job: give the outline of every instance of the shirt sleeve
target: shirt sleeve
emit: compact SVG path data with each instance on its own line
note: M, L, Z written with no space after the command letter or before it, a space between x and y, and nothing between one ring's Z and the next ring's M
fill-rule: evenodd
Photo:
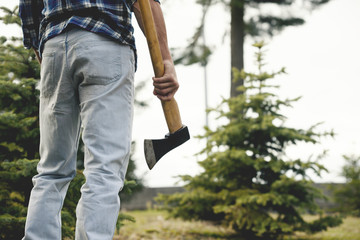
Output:
M39 29L40 23L43 17L41 13L43 9L43 4L42 0L20 0L19 5L19 15L21 19L22 28L23 34L23 43L26 48L32 48L38 49L40 40L39 37Z
M132 8L133 4L138 0L129 0L131 5L130 4L131 8L131 12L133 12L133 6ZM160 4L161 4L160 1L161 0L154 0L154 1L159 3Z
M130 5L132 5L138 0L130 0L132 4ZM160 5L160 0L154 0L154 1L159 3Z

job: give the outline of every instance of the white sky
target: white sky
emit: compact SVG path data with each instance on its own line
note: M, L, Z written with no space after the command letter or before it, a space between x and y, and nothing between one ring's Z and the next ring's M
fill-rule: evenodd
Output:
M356 92L360 90L359 74L360 64L360 29L357 25L360 21L360 0L333 0L306 17L306 22L303 26L287 28L279 35L268 41L266 56L267 69L274 71L286 66L287 74L277 80L280 85L279 95L284 98L303 97L300 101L294 104L293 108L284 110L284 114L288 117L287 126L305 129L318 122L324 122L318 130L334 130L337 135L334 139L325 137L318 146L300 144L288 149L288 155L306 160L310 155L329 149L328 156L321 161L328 169L330 173L323 174L322 178L312 177L316 182L336 182L343 181L339 174L344 163L342 155L360 154L359 146L360 142L360 95ZM152 70L145 39L134 21L139 58L138 70L136 74L136 81L148 80L149 84L138 94L140 99L148 100L149 107L145 109L136 109L133 136L137 143L135 157L138 175L143 176L145 184L150 187L173 186L179 179L175 176L188 174L194 175L202 171L196 162L203 158L194 155L204 147L204 142L194 138L164 156L153 170L149 171L144 159L142 142L144 138L148 139L163 138L167 130L159 101L152 96L151 82ZM207 42L213 46L215 51L208 66L209 107L216 107L221 101L221 97L228 97L230 85L230 59L229 36L223 41L224 31L229 29L229 17L224 7L220 5L212 8L207 18L206 33ZM176 96L183 122L189 129L192 136L202 134L205 123L203 69L197 65L189 67L177 66L177 74L181 86ZM167 24L170 47L185 46L199 21L201 10L194 0L165 1L163 7ZM248 71L254 69L254 63L252 41L248 41L245 47L245 67ZM0 35L16 35L21 34L20 30L7 27L0 24ZM15 6L17 1L0 0L0 6ZM219 122L210 114L210 126L213 130Z

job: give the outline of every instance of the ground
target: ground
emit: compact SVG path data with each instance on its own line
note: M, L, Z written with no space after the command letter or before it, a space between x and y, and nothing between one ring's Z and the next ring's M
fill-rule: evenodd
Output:
M220 226L215 226L206 222L198 221L187 222L176 219L168 219L166 212L153 210L146 211L135 211L127 212L125 213L135 217L136 223L126 222L125 226L121 227L120 232L114 238L114 240L195 240L240 240L234 234L233 230ZM342 225L338 227L329 229L327 231L312 235L299 234L286 238L286 240L360 240L360 218L346 217Z

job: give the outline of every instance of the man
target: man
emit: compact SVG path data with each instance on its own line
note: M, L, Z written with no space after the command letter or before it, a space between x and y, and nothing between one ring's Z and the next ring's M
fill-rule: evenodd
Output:
M130 13L134 12L141 28L142 24L138 3L132 0L21 0L19 7L23 30L25 47L34 49L41 64L40 99L40 161L37 168L38 173L33 179L34 186L31 193L25 230L24 240L61 240L61 208L70 182L76 174L76 157L81 125L83 141L85 145L85 165L84 174L87 180L81 189L81 197L76 210L77 217L75 239L80 240L110 240L113 236L120 206L118 193L123 187L130 151L134 93L134 73L136 66L136 52ZM149 0L153 12L166 72L162 78L153 78L154 94L160 99L166 101L172 99L179 86L167 43L165 24L159 2L155 0Z

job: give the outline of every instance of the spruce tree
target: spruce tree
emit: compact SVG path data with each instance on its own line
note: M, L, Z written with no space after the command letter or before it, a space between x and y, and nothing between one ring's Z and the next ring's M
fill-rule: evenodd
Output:
M38 153L39 136L38 121L38 91L36 87L39 77L39 67L32 52L25 50L22 46L20 38L11 38L1 37L0 44L0 156L0 183L1 187L0 198L1 207L0 214L0 239L21 239L23 232L26 214L26 208L32 186L31 178L36 172L36 166L39 158ZM17 7L13 10L1 8L6 15L0 19L6 24L20 24L19 19L17 16L18 12Z
M340 224L341 220L335 217L322 215L314 199L325 197L313 185L308 174L310 169L319 176L325 168L315 160L304 161L287 157L285 151L287 147L302 142L318 144L321 137L333 135L332 132L317 132L315 125L306 130L286 127L285 123L286 117L280 113L283 107L289 107L300 98L282 100L272 91L278 87L270 84L271 80L280 74L286 73L284 68L277 72L271 73L264 71L263 49L263 42L253 45L259 49L256 55L258 70L255 74L234 69L235 80L244 79L246 84L238 89L242 94L224 101L215 111L219 114L219 118L225 119L226 123L213 131L208 128L203 138L207 138L207 147L201 152L207 157L199 163L204 171L195 177L187 176L182 176L187 192L170 195L163 195L158 198L165 206L173 216L189 220L194 219L208 220L217 223L224 223L231 227L245 239L277 239L297 231L314 232L324 230L328 227ZM312 222L306 222L301 214L305 212L319 214L319 218Z

